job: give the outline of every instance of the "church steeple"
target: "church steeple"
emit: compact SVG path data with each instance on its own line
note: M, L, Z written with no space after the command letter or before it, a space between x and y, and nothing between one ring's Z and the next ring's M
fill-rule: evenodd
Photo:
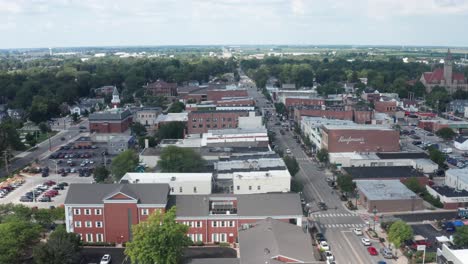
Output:
M114 90L113 90L111 103L113 107L113 108L117 108L119 106L120 102L119 93L116 86L114 86Z
M445 57L444 62L444 74L445 84L448 85L452 84L453 76L452 68L453 62L453 58L450 49L448 49L448 51Z

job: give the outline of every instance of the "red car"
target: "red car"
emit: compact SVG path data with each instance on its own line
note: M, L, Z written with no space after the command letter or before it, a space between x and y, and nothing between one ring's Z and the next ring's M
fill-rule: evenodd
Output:
M56 184L56 182L51 180L47 181L44 183L44 184L48 186L51 186Z
M373 256L378 255L378 250L377 252L376 248L371 246L372 247L368 247L367 250L371 256L372 254Z
M50 193L56 195L60 194L59 193L58 190L52 190L54 189L46 191L46 193Z
M418 240L420 241L414 241L412 245L411 246L412 249L418 249L416 248L420 245L424 245L428 248L432 247L431 246L431 243L428 241L422 240Z
M51 198L57 196L53 193L45 193L44 192L43 197L50 197Z

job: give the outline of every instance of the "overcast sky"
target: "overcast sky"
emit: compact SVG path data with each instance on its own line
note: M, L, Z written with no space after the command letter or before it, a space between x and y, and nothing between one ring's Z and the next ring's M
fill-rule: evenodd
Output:
M94 46L152 45L233 44L342 44L365 45L421 45L468 46L468 0L0 0L0 48Z

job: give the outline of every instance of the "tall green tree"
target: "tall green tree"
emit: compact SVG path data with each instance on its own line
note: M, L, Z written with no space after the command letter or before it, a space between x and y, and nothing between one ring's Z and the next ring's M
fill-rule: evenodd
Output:
M394 247L400 247L405 240L409 240L413 238L413 231L410 225L409 226L406 222L399 220L393 223L390 227L389 231L388 232L388 240L396 246Z
M452 129L448 127L444 127L436 131L436 135L444 139L445 140L450 140L454 138L456 134Z
M79 235L74 233L68 233L63 226L59 226L50 236L46 243L41 243L33 249L33 254L34 262L37 264L75 264L80 262L81 256L80 252L81 240Z
M180 139L184 137L185 131L185 123L183 122L171 122L161 125L157 133L158 140L169 139Z
M163 149L160 159L158 162L158 165L161 169L162 172L199 172L204 170L206 162L201 156L192 149L188 148L181 148L174 146L168 146Z
M105 182L108 178L110 173L108 169L104 166L101 165L96 167L93 172L94 176L94 180L98 183L100 183Z
M428 150L429 152L430 159L440 166L443 166L445 162L446 159L444 154L440 151L434 147L430 146Z
M131 132L138 137L139 137L143 136L147 134L147 131L145 126L138 122L134 123L133 123L130 128L131 128Z
M321 148L317 153L316 155L318 160L321 162L326 163L328 163L329 159L329 154L327 149L323 148Z
M281 103L276 103L274 104L276 112L282 115L286 114L287 112L286 106L283 103L279 102Z
M337 177L337 184L342 191L348 193L353 193L356 188L356 184L353 180L351 176L347 175L341 175Z
M113 177L116 181L118 181L128 172L134 172L139 163L139 158L135 151L131 150L127 150L121 153L112 160L111 169L111 173Z
M132 227L133 235L133 240L126 245L125 254L130 257L132 263L148 263L171 264L179 264L183 253L183 249L191 244L190 240L187 236L188 226L179 223L175 221L176 213L175 207L173 207L165 213L157 211L151 214L146 221L144 221Z
M185 104L184 104L181 102L176 102L172 103L168 110L168 113L180 113L184 111L185 109Z
M291 176L295 176L299 171L300 169L299 165L297 161L294 157L288 156L284 156L283 159L288 170L291 175Z

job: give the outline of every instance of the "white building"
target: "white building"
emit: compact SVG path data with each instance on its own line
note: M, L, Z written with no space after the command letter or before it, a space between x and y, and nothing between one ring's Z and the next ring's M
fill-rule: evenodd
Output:
M468 249L450 249L448 245L444 243L441 248L437 248L438 263L444 264L448 263L455 264L466 264L468 259Z
M301 125L301 130L303 134L309 138L312 143L316 146L317 150L321 148L322 142L322 134L321 129L322 125L341 125L345 126L350 125L355 125L354 121L347 120L329 119L321 117L302 117L300 127Z
M275 92L276 94L276 101L285 104L287 98L293 97L310 98L310 99L315 98L318 96L317 92L314 90L279 90Z
M380 166L378 167L387 166L410 166L423 172L424 173L434 173L438 169L438 165L431 160L429 158L425 153L404 152L386 153L368 153L346 152L340 153L329 153L330 163L335 164L339 167L367 167Z
M464 169L450 169L446 171L445 175L445 185L446 185L457 190L464 190L468 191L468 169L466 168Z
M454 140L454 147L460 150L464 151L468 151L468 137L460 136Z
M170 188L170 194L175 195L204 195L211 194L212 190L212 173L126 173L119 182L122 183L165 183L169 184Z
M256 114L254 111L250 111L248 116L240 116L238 119L238 128L245 129L264 129L265 127L263 124L262 116L256 116Z
M251 194L258 193L281 192L290 192L290 183L291 177L288 171L281 170L279 171L259 171L241 172L237 172L233 174L233 187L234 185L233 194Z
M268 146L268 136L266 128L260 128L248 129L236 128L234 129L210 130L202 135L201 146L223 146L242 145L249 146L253 145L258 146Z
M156 120L161 110L160 108L142 108L137 111L135 117L136 115L136 117L135 121L147 127L152 128L156 126Z
M156 118L155 123L155 124L160 125L161 123L176 122L187 122L188 120L188 114L187 112L184 112L180 113L169 113L164 115L160 115Z

